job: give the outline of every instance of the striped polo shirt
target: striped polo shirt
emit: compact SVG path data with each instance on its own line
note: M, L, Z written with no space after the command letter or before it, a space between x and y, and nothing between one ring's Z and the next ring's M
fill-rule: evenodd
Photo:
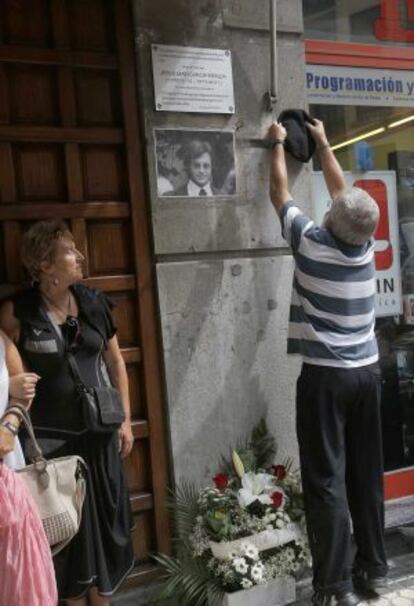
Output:
M375 285L374 242L372 238L363 246L352 246L336 240L328 230L315 224L310 218L304 215L294 202L290 201L283 206L280 212L283 236L292 249L295 265L289 323L288 342L288 353L301 354L304 362L317 365L347 368L359 367L371 364L378 360L378 350L375 334Z

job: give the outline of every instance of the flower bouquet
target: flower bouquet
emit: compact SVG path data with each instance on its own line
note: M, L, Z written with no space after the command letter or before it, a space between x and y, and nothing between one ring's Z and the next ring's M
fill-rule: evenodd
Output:
M303 528L304 514L301 486L298 472L292 469L291 463L273 464L276 452L274 438L269 434L263 419L253 430L247 442L234 449L228 458L222 456L219 472L212 479L214 485L199 489L187 483L178 487L174 495L174 508L178 533L176 557L161 555L154 557L165 570L162 597L177 597L181 606L202 606L209 604L269 606L294 601L294 580L308 564L309 556Z

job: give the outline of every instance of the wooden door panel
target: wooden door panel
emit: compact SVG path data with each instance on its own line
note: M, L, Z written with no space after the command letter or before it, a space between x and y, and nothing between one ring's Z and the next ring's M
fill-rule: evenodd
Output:
M120 104L120 95L119 80L116 73L87 69L75 71L75 89L77 108L78 124L82 126L112 126L117 127L122 125L122 112Z
M12 145L8 143L0 142L0 204L6 204L15 202L17 198L14 163L13 158Z
M6 69L8 82L9 98L10 124L16 124L25 123L45 125L58 125L60 117L58 103L57 77L56 70L50 67L17 65L9 64Z
M131 363L127 365L127 369L131 398L131 413L134 418L146 418L147 414L143 392L141 385L142 379L140 375L139 363Z
M130 292L128 293L117 293L115 296L111 294L111 300L115 303L114 316L118 329L118 337L122 347L129 348L138 346L137 336L138 328L138 310L135 298L135 293Z
M9 100L8 79L7 68L4 64L0 64L0 124L8 124L10 120L9 104Z
M111 220L112 221L88 222L88 231L90 275L105 275L131 273L134 270L131 252L131 234L127 222Z
M152 512L142 512L135 515L134 520L136 526L132 534L135 553L137 553L139 559L145 559L145 554L149 552L153 553L156 548L156 544L154 543L153 516Z
M156 312L148 210L144 186L136 92L137 88L131 10L128 0L3 0L0 5L0 295L5 296L14 291L23 280L27 280L20 262L21 239L25 229L38 219L66 219L85 258L85 284L108 293L115 304L114 313L121 349L126 363L130 386L134 441L133 451L124 463L136 525L133 535L137 564L127 584L141 583L153 578L155 567L149 560L148 552L169 550L169 528L166 508L167 454L158 344L158 325Z
M125 470L131 492L149 491L151 487L149 455L147 440L141 440L137 442L131 455L125 463Z
M122 200L126 198L128 194L128 183L125 164L125 159L123 149L119 146L96 145L92 146L82 146L81 150L84 186L85 190L85 199L90 201L97 200Z
M71 45L73 49L80 50L109 51L115 49L115 41L113 33L113 16L111 3L104 0L78 0L72 1L68 4L69 12L69 21Z
M1 35L2 44L30 45L43 47L51 45L52 39L52 28L50 6L48 0L3 0L0 4L1 27L0 31Z
M26 202L37 202L42 201L63 202L67 201L67 196L64 151L62 146L53 144L30 144L21 143L12 145L16 178L18 197L17 201Z

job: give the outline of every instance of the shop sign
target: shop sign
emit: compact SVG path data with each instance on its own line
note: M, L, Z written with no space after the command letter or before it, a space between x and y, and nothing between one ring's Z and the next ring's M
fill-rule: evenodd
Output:
M306 83L308 104L356 105L387 106L393 107L400 106L414 106L414 77L412 71L406 70L393 70L386 73L381 69L342 66L320 65L307 64L306 69Z
M381 40L408 43L414 43L414 31L413 27L404 23L402 16L404 12L402 9L400 0L381 0L380 5L380 15L375 24L375 34L377 38ZM414 4L413 0L405 0L404 4L408 22L414 21Z
M155 106L157 111L191 112L232 114L235 110L231 55L230 50L162 45L152 45L152 57Z
M355 186L365 190L376 200L380 210L380 220L375 235L376 295L375 305L377 317L393 316L402 314L401 277L400 264L396 182L394 171L371 171L361 174L344 172L348 186ZM330 201L329 195L322 172L314 172L312 179L312 196L314 220L321 225L325 213L328 209Z

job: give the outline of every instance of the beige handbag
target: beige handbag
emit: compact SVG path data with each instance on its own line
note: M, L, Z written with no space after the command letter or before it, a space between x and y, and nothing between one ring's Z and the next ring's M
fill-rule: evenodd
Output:
M25 467L17 472L24 481L30 492L37 506L52 553L55 555L67 545L79 530L83 505L85 497L86 484L84 475L86 465L82 458L75 455L46 460L43 455L35 436L30 418L26 410L20 407L12 406L7 409L7 413L13 412L21 419L26 428L32 443L33 449L32 464Z

